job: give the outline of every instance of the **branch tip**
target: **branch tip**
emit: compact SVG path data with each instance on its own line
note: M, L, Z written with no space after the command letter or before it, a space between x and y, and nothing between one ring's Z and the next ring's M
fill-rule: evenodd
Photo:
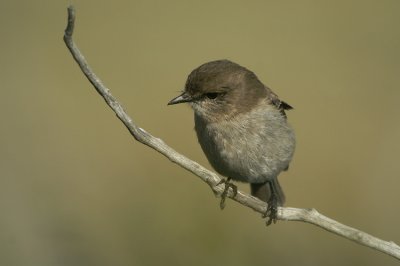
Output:
M67 10L68 12L68 21L67 26L65 30L65 37L71 37L73 33L74 29L75 17L75 8L71 5L70 5Z

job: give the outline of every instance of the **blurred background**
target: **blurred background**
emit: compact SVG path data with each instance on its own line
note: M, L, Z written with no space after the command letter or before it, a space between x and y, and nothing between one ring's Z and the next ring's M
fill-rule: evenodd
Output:
M399 188L400 184L400 124L398 103L400 96L400 2L395 0L373 1L186 1L99 1L72 1L77 11L75 40L92 67L139 125L183 154L210 168L197 142L193 128L193 113L187 105L167 106L167 102L179 93L190 71L204 62L224 58L230 59L252 70L283 99L296 108L287 115L297 134L297 150L289 171L279 176L287 197L287 207L314 207L327 216L386 240L400 242ZM0 265L212 265L398 265L395 259L326 232L314 226L297 222L280 222L267 228L260 215L231 201L222 213L210 189L197 178L147 147L136 142L84 77L62 41L69 1L6 1L0 1L0 77L1 81L0 130ZM245 184L239 188L249 192Z

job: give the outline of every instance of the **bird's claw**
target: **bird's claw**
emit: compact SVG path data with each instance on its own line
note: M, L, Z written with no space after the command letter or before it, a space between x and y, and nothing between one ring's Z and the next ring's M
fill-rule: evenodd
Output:
M224 190L221 195L220 207L222 211L225 207L225 200L228 194L229 188L231 188L233 192L233 196L236 196L238 189L237 191L237 186L230 182L231 178L226 178L228 179L223 179L216 185L225 184L225 186Z
M277 220L278 202L275 194L273 192L270 197L267 203L268 204L266 212L263 214L263 218L269 217L266 223L267 226L271 225L273 221L274 225L275 224Z

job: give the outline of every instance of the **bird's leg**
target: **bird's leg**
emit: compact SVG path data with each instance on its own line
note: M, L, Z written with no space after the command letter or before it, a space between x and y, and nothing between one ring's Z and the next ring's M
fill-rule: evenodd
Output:
M273 221L274 225L275 224L277 220L278 200L277 195L273 187L272 182L268 182L268 185L269 183L271 193L269 198L267 202L268 206L266 211L263 217L269 217L269 218L266 223L267 226L271 225Z
M224 191L222 192L221 197L220 206L221 210L225 208L225 200L227 196L230 187L233 191L233 195L234 197L237 193L237 186L230 182L231 178L229 177L226 179L222 179L217 185L224 183L225 185Z

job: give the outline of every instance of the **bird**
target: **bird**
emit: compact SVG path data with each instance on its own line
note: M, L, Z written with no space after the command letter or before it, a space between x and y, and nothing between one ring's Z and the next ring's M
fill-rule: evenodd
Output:
M194 69L188 76L182 93L168 102L168 106L180 103L188 103L194 111L194 117L195 131L200 145L210 164L220 175L224 176L225 189L221 196L221 210L225 205L225 199L230 186L236 195L237 189L231 180L250 184L251 194L268 204L265 216L269 217L267 224L276 223L278 207L283 206L285 202L285 195L278 181L278 174L288 169L294 153L296 141L294 131L287 121L286 111L294 108L280 99L272 90L261 82L254 72L240 65L229 60L224 59L207 62Z

